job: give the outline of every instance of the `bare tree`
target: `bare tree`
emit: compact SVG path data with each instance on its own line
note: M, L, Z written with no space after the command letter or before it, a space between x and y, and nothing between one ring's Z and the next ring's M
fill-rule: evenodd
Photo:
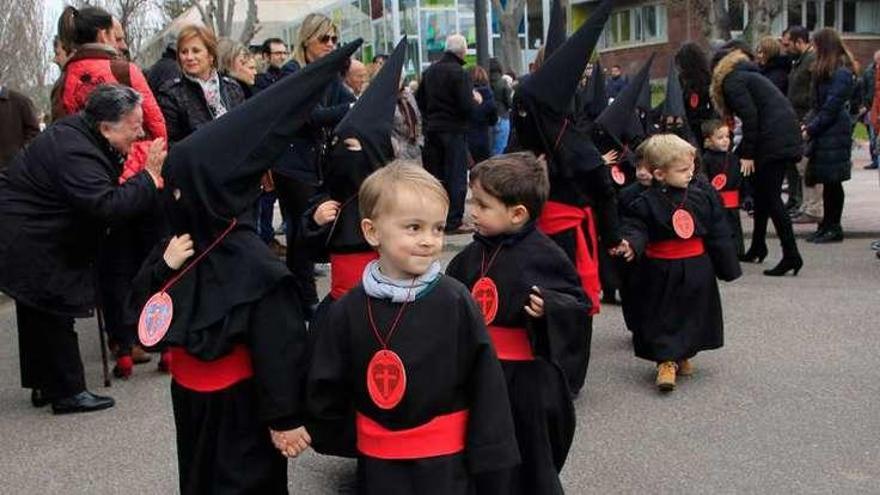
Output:
M749 11L749 23L745 28L743 34L743 38L749 43L754 45L764 36L770 35L773 21L781 14L783 5L781 0L746 0Z
M172 21L181 15L196 3L194 0L160 0L158 3L164 15L166 22Z
M672 3L679 7L688 8L693 12L695 18L706 20L701 23L703 37L708 40L730 40L732 36L732 27L729 13L723 0L672 0ZM762 37L770 34L772 23L782 12L782 0L745 0L745 4L748 8L748 24L744 29L742 37L747 43L754 44Z
M520 46L519 31L519 27L523 18L525 6L525 0L508 0L506 7L503 7L500 0L492 0L493 8L498 14L501 31L500 35L501 47L500 60L503 66L519 74L523 72L522 61L522 50Z
M45 107L45 101L48 94L45 89L49 63L47 48L50 44L48 31L44 27L44 0L0 0L0 80L4 86L12 87L23 92L32 98L39 107Z
M193 2L200 12L204 23L211 28L218 37L231 37L233 28L233 17L235 12L236 0L208 0L201 2ZM258 17L256 0L247 0L247 8L245 21L238 40L247 46L260 29Z

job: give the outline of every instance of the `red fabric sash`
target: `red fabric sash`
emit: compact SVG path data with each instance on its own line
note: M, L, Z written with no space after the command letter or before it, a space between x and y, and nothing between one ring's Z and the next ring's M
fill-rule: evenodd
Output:
M598 262L598 241L593 213L590 207L581 208L556 202L548 201L545 206L542 213L537 222L538 229L548 235L553 235L571 229L576 229L576 243L575 264L576 270L579 275L585 292L591 303L590 315L598 314L600 309L600 302L599 295L601 291ZM588 230L584 231L585 222Z
M488 331L497 355L498 359L504 361L530 361L535 359L528 335L524 328L516 328L493 326L489 326Z
M417 427L403 430L389 430L368 417L358 412L356 415L357 447L360 453L369 457L381 459L417 459L455 454L461 452L465 449L468 420L468 409L438 416L426 423Z
M374 251L362 252L344 254L330 254L331 272L331 286L330 295L334 300L338 300L343 297L346 293L360 283L364 270L369 262L378 258L378 254Z
M224 389L253 376L253 371L250 354L247 348L241 344L236 344L229 354L213 361L202 361L188 353L181 347L170 347L171 363L171 374L174 380L182 387L199 392L212 392Z
M661 241L651 242L647 245L646 252L646 257L654 259L664 259L669 260L690 258L700 256L705 252L703 240L699 237L693 237L689 239L674 239Z
M729 190L727 191L719 191L720 196L722 204L725 208L738 208L740 204L739 190Z

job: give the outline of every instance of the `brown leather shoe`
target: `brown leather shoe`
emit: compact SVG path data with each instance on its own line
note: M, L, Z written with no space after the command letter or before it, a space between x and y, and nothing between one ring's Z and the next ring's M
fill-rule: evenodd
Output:
M678 366L672 361L661 362L657 367L657 373L656 384L660 391L667 392L674 390L676 385L676 371Z
M677 362L678 369L676 374L679 376L691 376L694 372L694 367L689 359L685 359Z
M152 358L142 347L138 345L133 345L131 352L131 356L134 364L142 364L150 362Z

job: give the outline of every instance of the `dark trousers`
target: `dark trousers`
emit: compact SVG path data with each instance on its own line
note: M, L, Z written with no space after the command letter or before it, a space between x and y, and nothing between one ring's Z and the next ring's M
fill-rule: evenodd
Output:
M16 301L16 311L19 340L22 387L41 390L48 399L69 397L85 390L84 370L80 355L77 335L74 330L74 318L55 315Z
M273 225L274 211L274 206L277 196L274 191L268 192L263 191L258 200L257 210L258 212L257 226L258 234L262 240L268 244L274 239L274 229Z
M444 184L450 200L450 206L447 218L447 229L451 230L460 227L463 220L465 200L467 192L467 162L468 150L465 133L427 132L425 144L422 155L425 168L433 175Z
M787 209L799 208L802 204L803 200L803 182L797 169L797 162L796 162L786 166L786 175L788 186L788 201L785 205Z
M843 186L841 182L823 183L823 204L824 212L822 224L825 228L836 227L840 226L845 196Z
M787 213L781 197L781 186L790 162L768 162L756 163L753 182L754 192L754 228L752 246L766 245L766 234L768 218L772 220L773 224L781 243L783 256L794 257L799 255L790 218Z
M308 208L312 197L316 195L316 186L309 183L275 173L275 186L281 208L287 220L286 237L287 246L286 259L286 265L295 278L302 308L308 308L318 303L314 269L314 264L300 238L299 233L302 216Z

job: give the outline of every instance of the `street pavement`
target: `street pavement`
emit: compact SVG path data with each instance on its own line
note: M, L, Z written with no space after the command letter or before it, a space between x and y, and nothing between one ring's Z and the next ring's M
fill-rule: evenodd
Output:
M863 171L859 160L846 187L845 230L857 233L841 244L819 246L799 242L806 265L798 277L768 278L759 273L780 259L778 244L770 239L771 256L761 265L745 264L742 279L722 285L726 340L724 349L697 355L695 376L680 380L677 391L663 396L653 388L653 364L634 358L619 307L605 306L596 320L587 386L576 402L579 429L561 478L570 494L623 493L727 494L732 493L880 493L880 343L876 311L880 288L880 262L869 249L870 238L880 238L880 196L876 171ZM161 494L177 492L176 455L168 376L155 372L155 362L138 367L130 381L115 381L109 390L102 387L97 333L94 319L77 322L88 382L93 391L114 396L117 407L98 413L55 417L47 409L33 409L26 391L19 388L18 349L12 302L0 303L0 494L43 493L98 494L130 493ZM290 492L297 494L332 494L352 476L353 462L307 453L290 463ZM469 240L461 235L450 239L444 258L448 259Z

